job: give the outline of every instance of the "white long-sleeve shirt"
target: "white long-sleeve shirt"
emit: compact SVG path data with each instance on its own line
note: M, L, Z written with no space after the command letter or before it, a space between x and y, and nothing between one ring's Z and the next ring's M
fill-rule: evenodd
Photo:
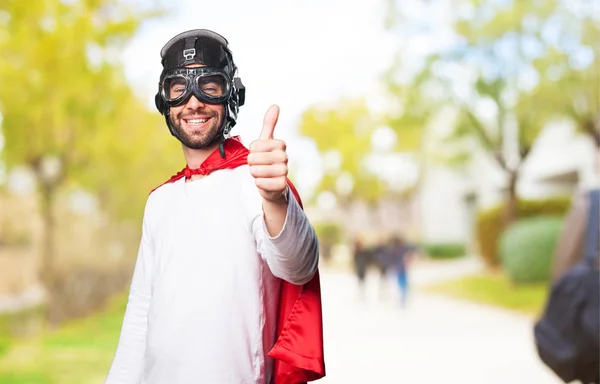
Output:
M269 384L273 360L266 355L274 343L281 279L297 284L308 283L318 268L318 245L314 230L292 194L288 193L288 207L284 226L280 234L273 238L267 232L262 209L262 199L247 166L216 171L207 177L186 183L184 179L160 187L149 196L144 213L141 242L118 346L105 384Z

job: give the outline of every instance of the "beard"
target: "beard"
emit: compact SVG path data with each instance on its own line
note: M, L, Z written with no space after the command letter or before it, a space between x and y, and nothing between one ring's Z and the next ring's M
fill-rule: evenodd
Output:
M191 149L203 149L212 144L219 135L223 120L223 116L218 111L208 110L203 112L200 114L184 114L181 112L176 115L170 114L169 119L176 136L181 142L185 146ZM210 118L208 127L196 132L188 132L184 127L184 120L190 116L197 116L199 115L206 118Z

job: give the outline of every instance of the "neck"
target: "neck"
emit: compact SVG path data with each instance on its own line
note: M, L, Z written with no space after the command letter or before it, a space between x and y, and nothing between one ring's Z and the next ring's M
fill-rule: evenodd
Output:
M219 145L219 142L205 148L199 149L192 149L182 145L183 151L187 166L191 169L199 168L209 155L217 149Z

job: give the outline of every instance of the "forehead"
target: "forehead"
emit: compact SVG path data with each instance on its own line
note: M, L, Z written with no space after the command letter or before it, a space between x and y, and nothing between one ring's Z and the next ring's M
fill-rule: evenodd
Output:
M205 65L203 64L193 63L195 64L190 64L185 66L184 68L192 68L205 67Z

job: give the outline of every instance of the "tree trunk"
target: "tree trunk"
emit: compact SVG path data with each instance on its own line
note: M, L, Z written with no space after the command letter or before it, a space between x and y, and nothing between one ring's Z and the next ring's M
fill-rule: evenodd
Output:
M509 171L509 178L507 192L507 202L505 214L505 229L518 218L518 203L517 186L519 175L519 169Z
M41 261L39 274L41 281L47 289L52 283L55 270L55 218L53 212L53 207L55 188L52 186L41 184L41 210L43 226L42 229L42 238Z
M64 159L59 159L60 163L57 165L59 169L52 172L49 171L44 157L39 157L34 159L30 163L31 167L34 172L39 190L41 218L42 218L42 241L40 270L38 274L42 283L48 292L51 290L56 271L55 254L56 250L55 243L55 226L56 220L53 212L55 195L65 176L64 169Z
M588 134L593 141L596 147L596 148L600 149L600 127L597 127L593 120L589 119L582 124L583 131Z

